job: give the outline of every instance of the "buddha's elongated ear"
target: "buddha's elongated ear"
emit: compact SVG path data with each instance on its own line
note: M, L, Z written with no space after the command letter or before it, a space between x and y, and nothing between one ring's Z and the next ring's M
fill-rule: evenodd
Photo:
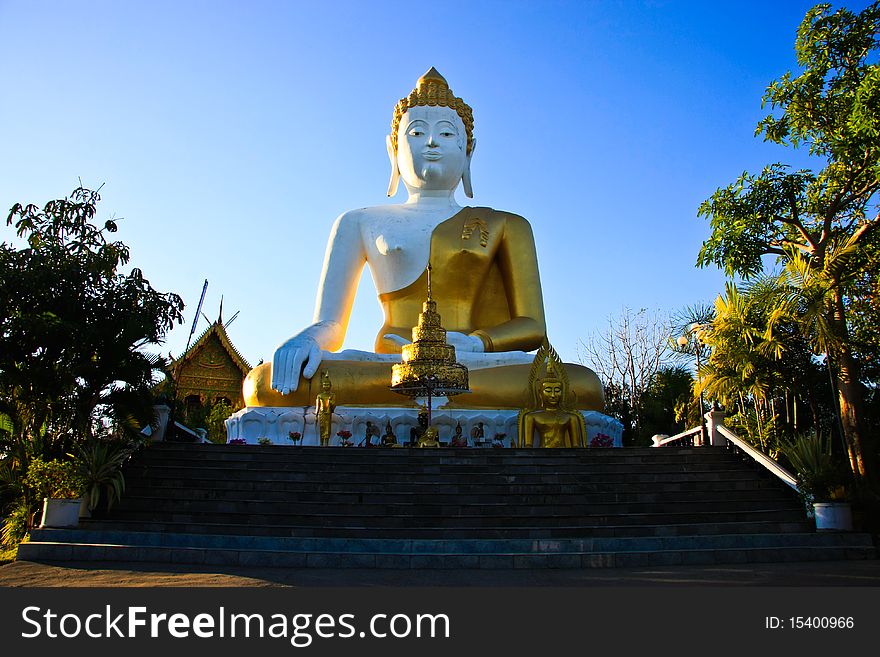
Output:
M467 157L464 171L462 177L463 188L466 197L473 198L473 193L470 166L471 168L471 160L476 147L476 141L475 138L472 142L471 152Z
M392 142L391 135L386 135L386 145L391 165L391 174L387 194L388 197L393 197L397 192L400 176L397 158Z

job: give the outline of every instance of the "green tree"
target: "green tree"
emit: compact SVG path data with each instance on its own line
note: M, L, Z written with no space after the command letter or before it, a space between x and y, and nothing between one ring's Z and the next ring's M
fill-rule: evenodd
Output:
M872 450L861 427L863 392L848 325L849 312L846 294L851 281L858 276L864 250L880 223L874 202L880 185L880 69L876 61L880 23L880 3L874 3L858 14L844 9L832 12L829 5L819 5L810 10L799 28L795 46L802 72L798 75L787 73L770 85L763 99L774 111L760 122L755 132L768 141L793 148L805 147L823 166L818 170L793 170L780 163L769 165L759 175L744 173L736 182L715 192L699 209L699 214L710 219L712 232L698 256L698 266L719 265L730 276L754 277L763 271L762 256L775 255L785 264L798 252L809 269L828 286L821 311L822 322L827 328L827 351L835 366L841 418L851 467L860 483L873 476Z
M3 536L19 538L35 509L35 500L23 482L32 461L71 458L69 454L87 448L109 449L111 441L101 439L109 434L130 435L153 420L151 386L162 359L143 351L148 345L159 343L175 322L181 322L182 301L177 295L155 291L138 268L123 271L129 260L129 247L107 237L118 230L115 220L106 220L100 227L94 224L99 193L80 187L67 198L51 201L44 206L15 204L6 219L22 242L0 244L0 416L4 417L0 441L0 505L11 512Z
M696 413L697 406L694 404L692 391L694 380L690 372L683 366L664 366L657 371L643 396L640 421L641 433L638 444L651 445L650 437L656 434L666 434L673 435L699 424L699 417ZM688 412L693 408L693 413Z
M233 408L229 403L224 400L219 400L211 404L205 422L205 427L208 431L208 438L213 442L219 444L225 444L227 439L227 434L225 422L233 413Z
M795 434L812 424L805 409L810 408L813 426L831 426L831 422L821 422L816 390L825 390L827 384L798 323L803 317L794 318L780 315L780 300L789 301L788 288L779 286L785 276L766 276L756 280L742 290L732 283L728 284L726 293L716 300L714 316L709 329L703 332L703 339L709 348L709 355L701 369L701 385L707 395L723 404L730 414L731 422L755 445L774 457L782 433Z
M116 221L107 219L101 228L93 224L99 193L79 187L66 199L50 201L44 207L16 204L10 210L7 221L25 243L21 249L5 242L0 247L0 408L12 421L15 435L34 440L41 436L50 440L88 438L110 421L116 429L149 423L151 416L149 390L161 359L142 350L146 345L159 343L175 322L181 322L183 304L179 296L154 290L139 268L122 271L129 261L129 248L120 241L109 241L106 236L117 231Z

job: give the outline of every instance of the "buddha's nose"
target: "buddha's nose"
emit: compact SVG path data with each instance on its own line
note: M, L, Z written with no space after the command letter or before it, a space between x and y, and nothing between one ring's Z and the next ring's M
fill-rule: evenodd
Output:
M433 133L429 133L427 145L433 147L437 145L437 141L435 136Z

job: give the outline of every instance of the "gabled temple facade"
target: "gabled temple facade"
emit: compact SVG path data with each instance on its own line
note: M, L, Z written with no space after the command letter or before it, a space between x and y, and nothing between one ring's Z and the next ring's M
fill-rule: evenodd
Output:
M172 363L171 368L172 377L177 383L177 398L185 403L188 408L203 406L225 399L235 411L243 407L242 384L251 367L231 342L220 319L210 325L187 351Z

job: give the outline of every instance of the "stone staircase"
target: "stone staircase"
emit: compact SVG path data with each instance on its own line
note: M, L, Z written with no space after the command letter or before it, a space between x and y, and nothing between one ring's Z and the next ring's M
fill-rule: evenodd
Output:
M19 549L19 559L34 561L138 561L269 567L444 568L576 568L858 559L877 558L871 537L861 533L815 533L795 493L750 462L722 448L541 450L448 449L426 450L164 444L144 449L126 468L127 489L123 500L105 517L85 520L75 529L37 529Z

